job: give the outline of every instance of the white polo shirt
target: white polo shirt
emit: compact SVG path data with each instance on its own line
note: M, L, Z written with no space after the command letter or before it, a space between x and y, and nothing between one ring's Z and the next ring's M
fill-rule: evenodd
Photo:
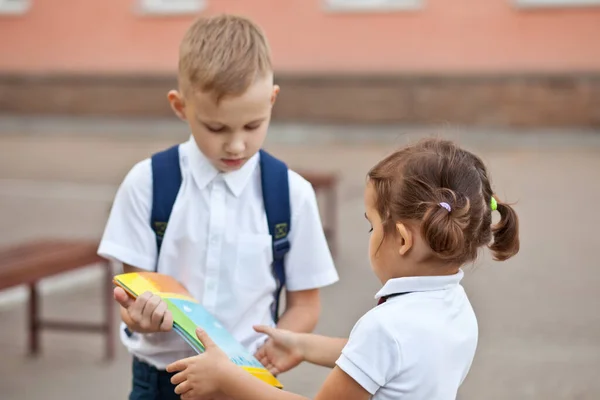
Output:
M448 400L456 398L458 389L469 371L476 349L478 337L478 326L474 312L463 288L459 283L463 276L461 271L451 276L413 277L400 278L389 280L376 295L376 299L394 294L400 294L388 298L386 302L377 306L365 314L354 327L347 343L336 364L372 395L374 400Z
M254 156L238 171L220 174L199 150L192 136L189 141L180 145L180 162L183 180L164 237L158 262L158 272L168 274L176 278L245 346L253 353L264 341L265 336L254 331L252 326L258 324L274 325L270 307L276 285L271 269L272 258L271 241L263 202L260 176L259 153ZM155 235L150 226L152 199L152 182L151 159L145 159L132 168L118 189L98 252L101 256L154 272L157 251ZM289 179L291 209L290 250L286 257L286 289L292 291L319 288L336 282L338 278L323 231L314 191L310 183L298 174L290 170ZM132 354L160 369L177 360L194 354L189 345L174 332L127 336L121 328L121 338Z

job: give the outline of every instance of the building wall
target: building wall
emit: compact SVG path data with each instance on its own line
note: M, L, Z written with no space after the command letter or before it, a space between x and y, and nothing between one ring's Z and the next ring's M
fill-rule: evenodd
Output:
M578 104L585 109L576 117L562 118L564 122L596 126L598 115L582 115L600 105L597 76L600 72L600 7L540 8L521 8L514 5L515 0L423 0L420 8L411 11L381 12L333 12L323 7L323 0L208 0L204 13L234 12L250 16L264 27L272 47L276 72L292 89L279 115L290 119L347 120L396 120L409 117L410 121L427 123L428 108L417 110L419 102L446 103L456 96L469 96L475 106L484 91L492 109L503 99L531 95L531 100L524 100L532 107L549 95L554 108L561 110L570 104ZM127 113L134 109L151 114L164 109L164 95L159 98L161 106L129 106L105 99L110 103L102 107L102 87L117 90L130 77L147 76L146 83L136 81L143 93L171 85L176 66L178 43L194 15L170 16L143 15L138 9L138 0L56 0L48 1L32 0L31 10L20 16L0 16L0 111L26 112L32 105L14 103L15 91L29 89L52 96L51 91L63 93L60 107L40 104L38 112ZM343 101L374 104L380 108L384 98L398 106L382 107L394 114L373 110L365 114L343 111ZM346 96L338 106L311 111L310 98L320 93L327 97ZM482 119L509 125L519 119L508 116ZM68 100L91 95L88 109ZM479 119L473 116L456 120L465 123ZM105 81L115 75L118 81ZM318 87L310 86L317 79Z

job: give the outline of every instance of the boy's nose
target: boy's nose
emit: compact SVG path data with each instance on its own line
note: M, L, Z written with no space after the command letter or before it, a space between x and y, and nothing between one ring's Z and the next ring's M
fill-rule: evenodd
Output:
M231 154L232 155L239 155L243 153L245 149L245 144L243 140L234 140L230 142L229 142L226 148L227 153Z

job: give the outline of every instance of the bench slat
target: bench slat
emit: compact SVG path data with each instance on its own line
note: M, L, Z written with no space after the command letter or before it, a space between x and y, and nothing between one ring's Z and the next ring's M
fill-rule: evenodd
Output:
M43 278L106 260L96 254L98 243L82 241L51 241L35 242L0 251L0 289L18 285L32 283Z

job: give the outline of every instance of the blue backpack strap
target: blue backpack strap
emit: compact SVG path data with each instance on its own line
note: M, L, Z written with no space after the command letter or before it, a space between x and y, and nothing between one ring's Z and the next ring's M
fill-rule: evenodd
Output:
M152 166L153 188L152 197L151 226L156 235L157 251L157 263L164 235L182 180L179 156L179 144L162 151L154 154L151 159Z
M273 240L272 246L273 258L273 270L277 285L272 311L275 322L279 320L279 305L281 292L286 283L284 259L290 248L290 244L288 238L291 226L291 217L288 172L287 165L263 150L260 150L260 161L262 192L269 230Z
M157 248L156 267L157 265L162 242L169 218L181 184L182 180L179 158L179 145L176 145L163 151L153 154L151 158L153 188L152 197L152 205L150 225L155 233ZM124 330L128 337L133 337L133 333L126 326Z

